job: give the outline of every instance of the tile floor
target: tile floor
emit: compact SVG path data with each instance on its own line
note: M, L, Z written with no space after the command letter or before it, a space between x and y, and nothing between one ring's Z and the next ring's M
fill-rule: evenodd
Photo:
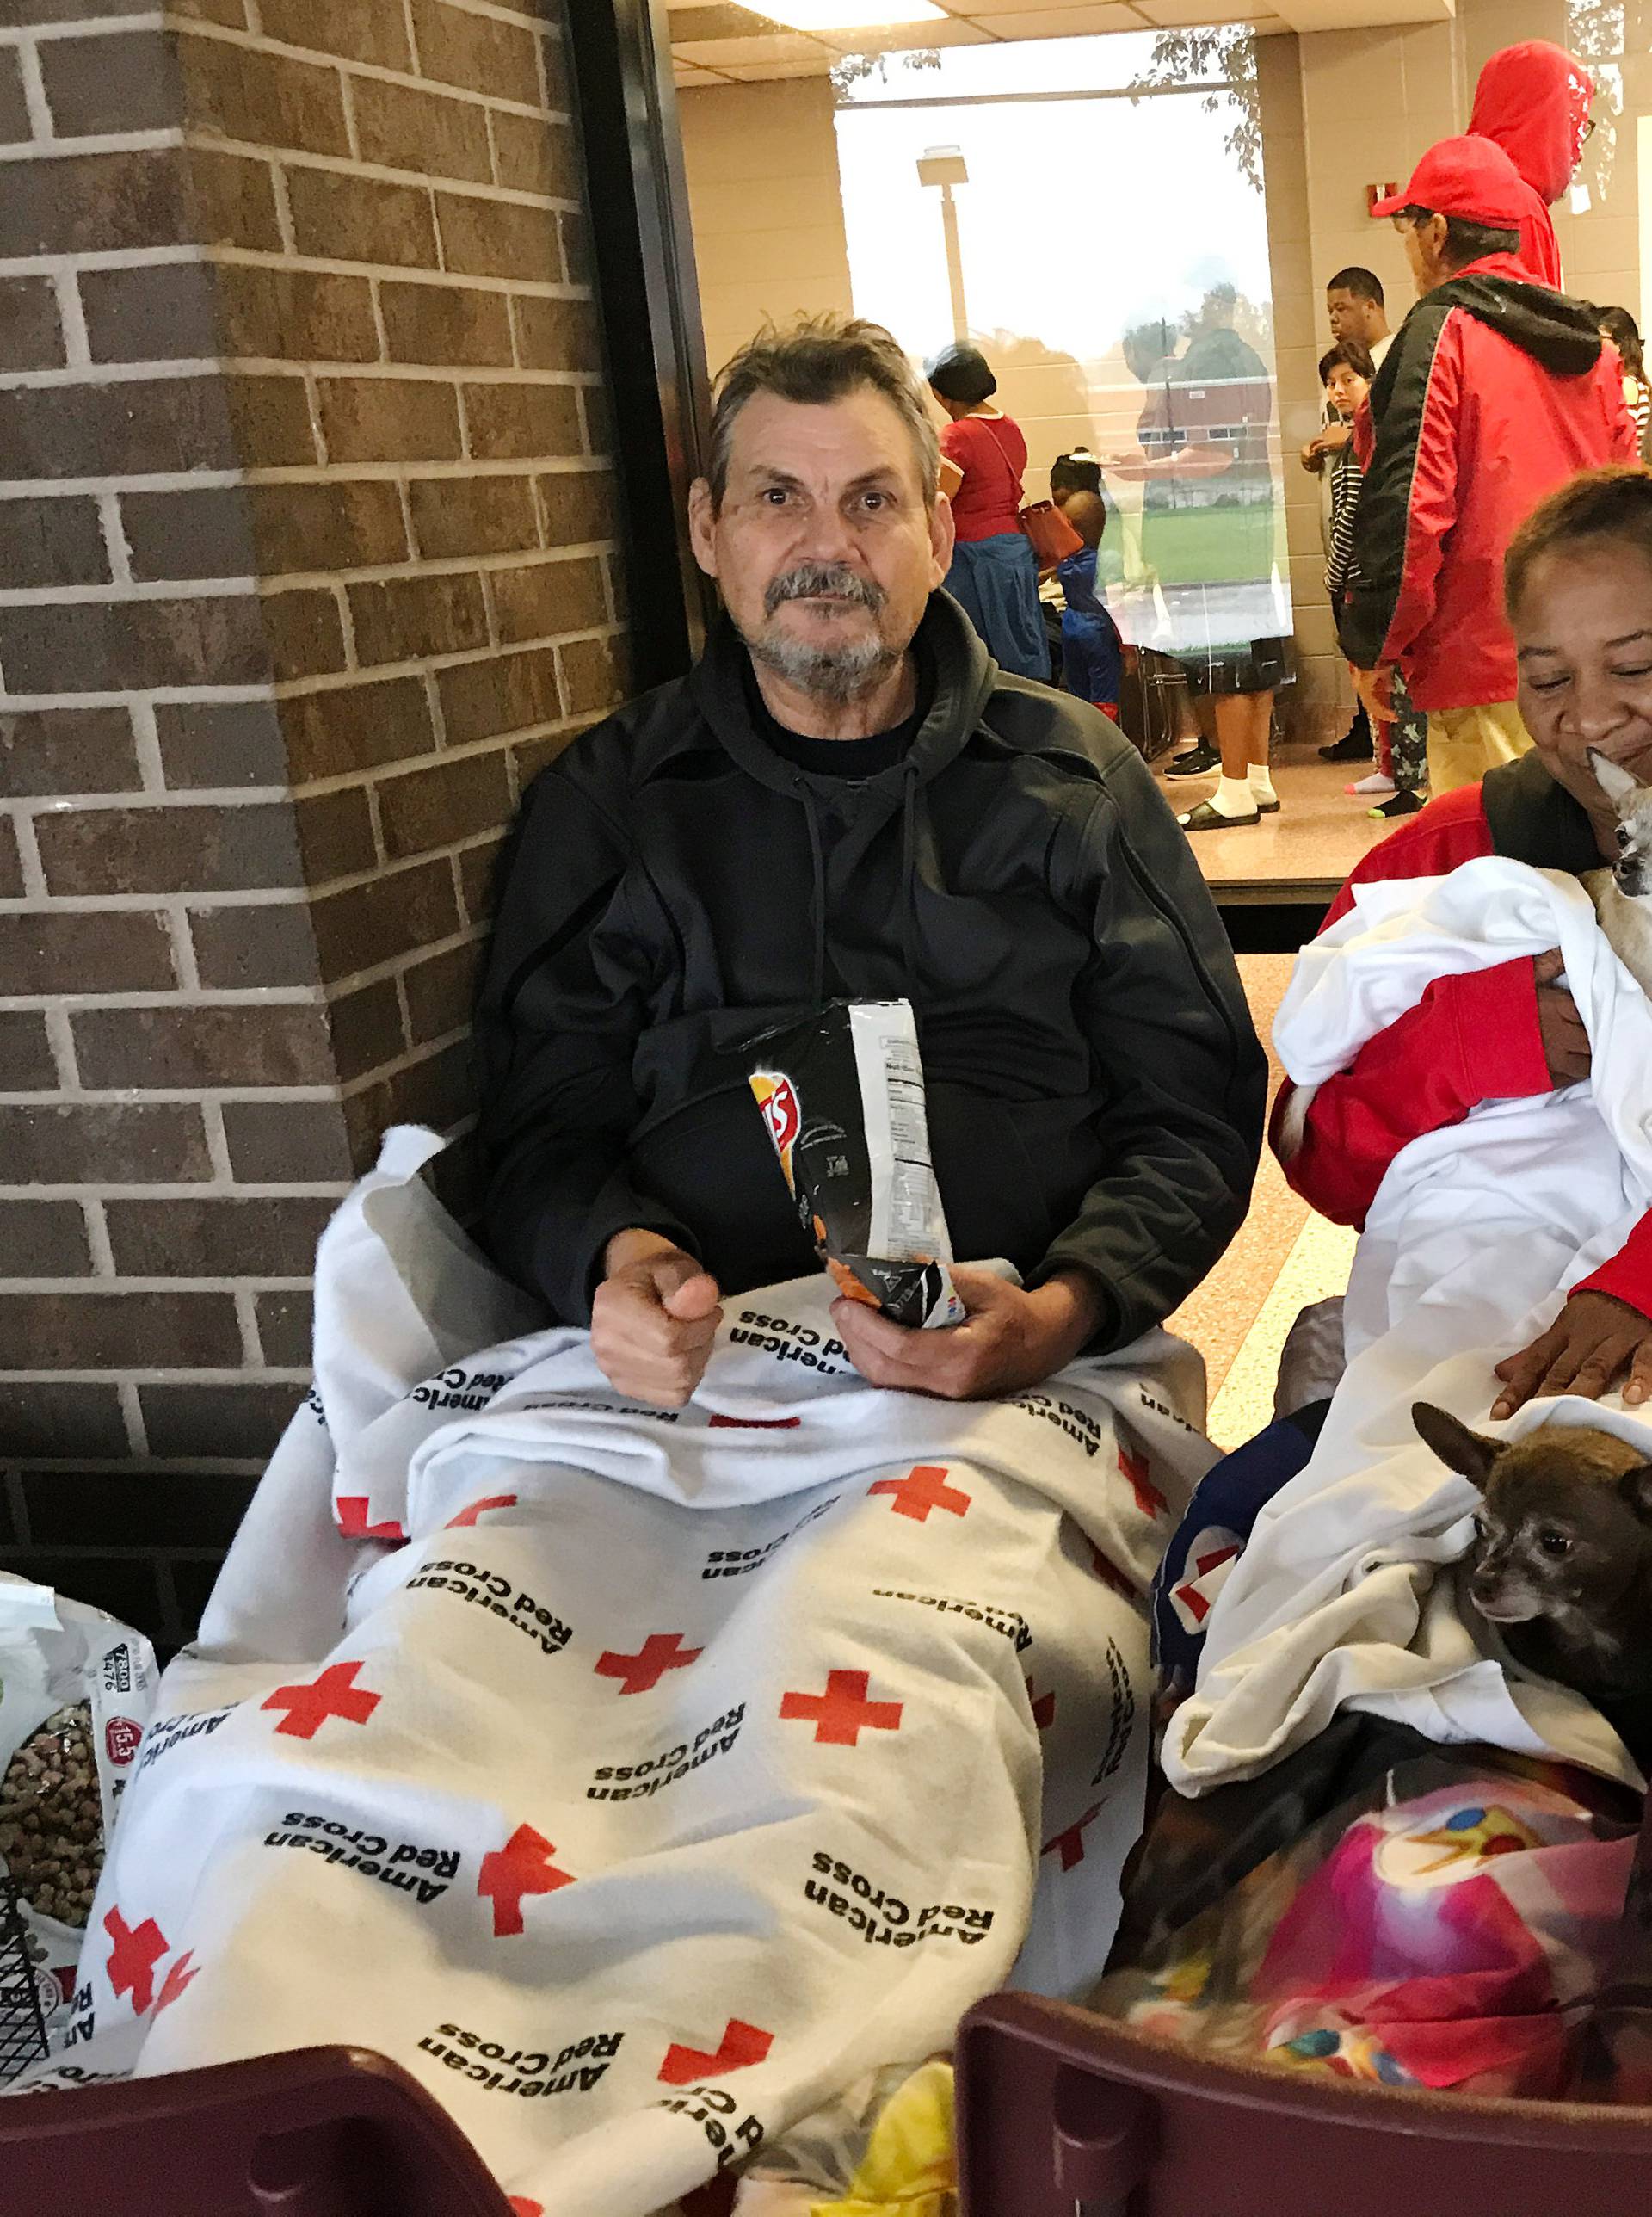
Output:
M1214 890L1238 885L1260 892L1318 886L1328 894L1391 827L1368 816L1369 802L1348 796L1343 789L1352 778L1365 775L1372 765L1328 764L1320 760L1312 744L1304 743L1280 749L1273 769L1281 811L1254 825L1198 834L1192 843L1206 880ZM1173 806L1182 813L1214 791L1214 778L1163 779L1166 756L1154 767Z
M1321 1219L1290 1190L1271 1152L1265 1149L1247 1221L1224 1258L1168 1324L1202 1351L1207 1364L1210 1436L1224 1449L1238 1446L1272 1420L1274 1380L1285 1337L1301 1306L1345 1289L1353 1245L1353 1232ZM1288 981L1293 957L1286 955L1239 956L1240 971L1259 1033L1268 1042L1274 1013ZM1270 1107L1282 1074L1270 1048Z

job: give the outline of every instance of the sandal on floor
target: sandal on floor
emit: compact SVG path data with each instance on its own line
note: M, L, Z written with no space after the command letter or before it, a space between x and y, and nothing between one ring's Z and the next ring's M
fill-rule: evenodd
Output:
M1177 818L1177 823L1188 834L1211 830L1242 827L1260 822L1261 811L1254 808L1249 814L1233 817L1227 816L1216 810L1209 800L1201 802L1189 812Z
M1191 750L1175 756L1165 769L1165 775L1176 778L1206 775L1218 767L1220 761L1219 750L1201 742Z
M1271 800L1253 801L1260 815L1266 815L1279 812L1280 808L1280 803L1277 796Z

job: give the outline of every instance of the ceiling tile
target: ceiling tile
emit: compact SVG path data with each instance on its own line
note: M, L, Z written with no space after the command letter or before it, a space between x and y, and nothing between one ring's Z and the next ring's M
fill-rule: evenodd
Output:
M959 2L958 11L983 21L1002 15L1063 12L1081 4L1081 0L967 0L967 6ZM1115 28L1141 29L1143 22L1133 5L1126 4L1126 0L1088 0L1088 5L1100 7L1120 18Z
M1254 15L1268 15L1273 11L1226 4L1221 0L1133 0L1133 3L1150 25L1164 28L1249 22ZM1344 0L1351 21L1359 12L1350 0ZM1421 0L1413 0L1413 4L1421 4Z
M679 0L671 17L670 33L674 40L743 38L784 31L786 28L747 8L730 4L707 4L707 0Z
M841 58L833 53L823 52L817 62L732 65L724 72L729 79L737 82L759 82L826 75Z
M704 41L673 39L673 52L675 59L724 70L737 65L810 64L818 59L823 51L820 42L798 33L764 36L718 39Z
M1140 31L1147 27L1132 5L1120 4L1119 0L1092 0L1092 4L1051 9L1047 0L1010 0L1010 11L996 7L974 19L1002 39L1015 40L1078 36L1129 30Z
M952 22L926 21L873 29L821 31L817 35L823 43L844 54L872 53L989 42L993 35L970 21L961 19Z

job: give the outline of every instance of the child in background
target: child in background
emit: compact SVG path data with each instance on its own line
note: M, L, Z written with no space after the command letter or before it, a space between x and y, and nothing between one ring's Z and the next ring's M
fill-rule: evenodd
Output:
M1330 452L1331 526L1325 577L1327 592L1335 610L1341 608L1358 575L1357 520L1363 477L1353 439ZM1421 806L1422 763L1427 758L1414 744L1396 748L1395 722L1385 719L1374 726L1377 766L1372 773L1347 785L1347 793L1377 803L1371 812L1386 815L1412 812ZM1363 343L1353 340L1337 342L1322 358L1319 369L1328 402L1342 421L1351 424L1367 398L1376 367ZM1414 738L1408 726L1405 739Z
M1648 385L1641 335L1633 316L1623 307L1609 306L1596 311L1597 328L1616 348L1622 363L1624 400L1635 425L1643 456L1647 453L1649 424L1652 423L1652 388Z
M1061 586L1065 605L1062 618L1063 682L1064 688L1118 720L1123 663L1121 637L1101 596L1097 574L1099 555L1109 515L1100 489L1100 468L1094 457L1078 451L1058 457L1051 468L1051 498L1084 543L1082 548L1056 565L1053 574Z

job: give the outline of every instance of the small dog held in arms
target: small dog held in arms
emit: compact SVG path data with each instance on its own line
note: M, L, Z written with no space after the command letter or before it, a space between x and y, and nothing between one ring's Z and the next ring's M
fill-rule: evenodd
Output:
M1593 747L1587 752L1596 781L1617 810L1618 858L1614 865L1586 874L1580 880L1593 903L1600 925L1611 946L1644 992L1652 995L1652 785L1645 785Z
M1605 1714L1644 1770L1652 1757L1652 1464L1638 1448L1600 1428L1544 1424L1518 1440L1501 1442L1484 1436L1437 1406L1420 1402L1411 1411L1419 1434L1442 1461L1475 1484L1483 1497L1477 1541L1468 1560L1468 1591L1480 1614L1498 1626L1511 1655L1525 1667L1585 1695Z

